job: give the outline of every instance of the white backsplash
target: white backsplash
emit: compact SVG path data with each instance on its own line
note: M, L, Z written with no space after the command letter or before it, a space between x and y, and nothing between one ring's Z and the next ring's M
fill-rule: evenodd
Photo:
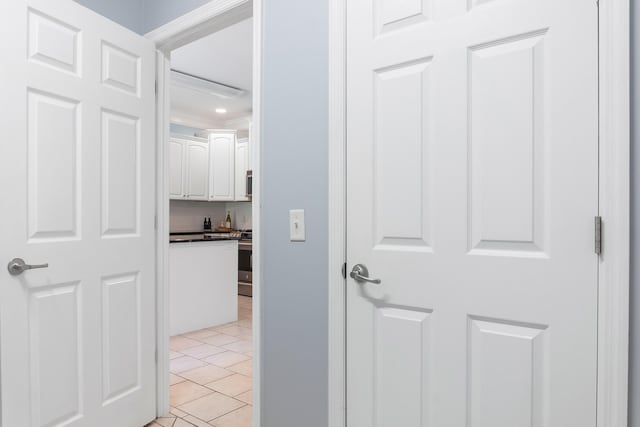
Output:
M230 211L232 222L232 227L241 230L252 229L252 203L248 202L230 202L226 204L226 210Z
M232 218L232 227L238 229L250 229L252 224L251 203L247 202L208 202L176 200L170 200L170 232L182 232L199 231L203 230L203 225L204 217L211 217L212 226L213 230L225 220L227 210L229 210Z
M212 227L214 228L223 221L226 214L224 203L192 201L170 200L170 228L171 232L179 232L200 231L204 229L203 225L204 217L211 217Z

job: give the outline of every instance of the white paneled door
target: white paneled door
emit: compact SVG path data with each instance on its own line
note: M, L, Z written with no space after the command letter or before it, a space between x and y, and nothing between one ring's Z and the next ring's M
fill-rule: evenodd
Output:
M0 338L2 425L7 427L74 426L108 426L139 427L155 417L155 352L154 179L155 49L152 43L69 0L11 0L0 5L1 48L0 67L1 114L0 179L4 200L0 215L0 263ZM48 263L48 267L10 275L7 266L16 257L30 264Z
M594 218L598 213L598 142L597 5L595 0L348 0L347 5L347 66L348 272L359 262L368 267L369 277L382 280L379 284L347 280L347 418L349 427L592 427L596 426L597 256L594 252Z

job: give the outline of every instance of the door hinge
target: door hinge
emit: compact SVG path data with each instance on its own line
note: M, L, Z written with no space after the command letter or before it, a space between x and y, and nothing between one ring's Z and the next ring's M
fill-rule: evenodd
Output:
M158 82L159 81L155 80L155 94L158 95Z
M158 228L158 219L156 214L154 217L154 229L157 230Z
M595 251L596 254L600 255L602 251L602 217L600 216L596 216L595 219L595 243L594 247Z
M156 348L155 352L155 356L154 354L155 360L155 362L157 366L158 360L158 351Z
M345 280L347 277L347 264L345 261L342 266L342 275Z

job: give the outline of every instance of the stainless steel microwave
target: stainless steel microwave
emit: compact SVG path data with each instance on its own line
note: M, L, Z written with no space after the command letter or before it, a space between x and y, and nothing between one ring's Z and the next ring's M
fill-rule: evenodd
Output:
M246 195L250 200L252 197L252 170L248 170L246 173Z

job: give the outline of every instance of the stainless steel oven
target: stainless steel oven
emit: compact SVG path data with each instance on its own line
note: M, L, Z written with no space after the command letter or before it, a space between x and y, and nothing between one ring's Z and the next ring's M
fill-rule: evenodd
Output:
M238 295L252 296L252 242L250 233L243 233L243 236L238 244Z

